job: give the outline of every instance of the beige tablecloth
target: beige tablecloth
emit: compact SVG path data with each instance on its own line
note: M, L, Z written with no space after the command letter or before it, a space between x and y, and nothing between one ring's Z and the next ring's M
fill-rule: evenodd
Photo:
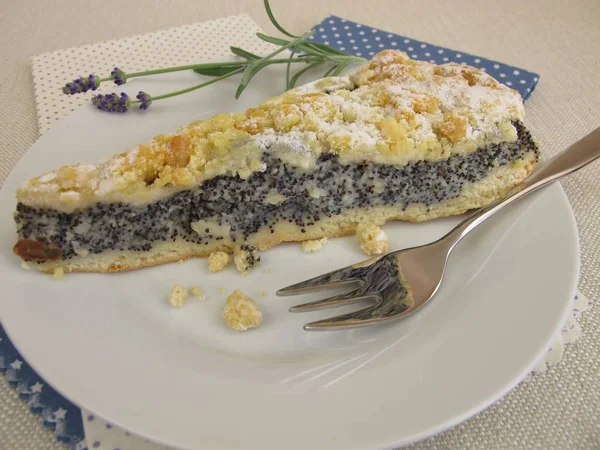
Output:
M277 16L291 30L299 33L309 28L330 13L425 41L462 50L526 68L541 74L540 84L527 105L528 124L539 140L546 155L552 155L600 124L600 2L596 0L553 1L535 0L531 1L507 0L501 2L393 0L302 0L271 0ZM260 0L172 0L141 1L29 0L0 2L0 183L4 180L21 156L37 138L36 114L29 58L39 53L246 12L267 32L276 33L266 17ZM463 424L413 447L426 449L600 449L600 309L595 307L580 319L583 330L581 339L567 348L563 360L545 373L523 383L498 403ZM575 211L582 243L582 264L581 291L591 299L600 299L600 162L563 182ZM39 426L39 419L29 413L25 403L18 400L16 392L0 376L0 448L10 450L55 448L53 434Z

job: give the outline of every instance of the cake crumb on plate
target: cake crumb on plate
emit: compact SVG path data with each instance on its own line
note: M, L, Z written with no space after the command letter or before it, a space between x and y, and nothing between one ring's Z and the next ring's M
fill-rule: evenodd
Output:
M262 314L255 302L249 297L244 294L239 290L235 290L232 294L228 296L222 313L222 316L229 327L237 331L245 331L249 329L258 327L262 321Z
M389 241L386 233L377 225L369 222L361 223L357 226L356 232L361 250L368 255L378 255L387 252L389 247Z
M201 300L204 300L205 298L202 288L198 287L200 286L193 285L195 286L191 286L190 290L190 294L197 297Z
M303 241L301 244L302 249L304 252L311 253L320 251L322 249L323 245L327 244L329 238L325 237L320 239L314 240Z
M182 307L188 297L188 290L182 285L176 283L168 295L168 300L170 305L176 307Z
M223 270L231 261L230 255L224 252L214 252L209 255L208 260L208 268L211 272L215 272Z
M255 246L245 245L241 245L237 250L234 255L234 262L238 270L243 273L252 268L256 266L260 263L260 256L258 255L258 251Z

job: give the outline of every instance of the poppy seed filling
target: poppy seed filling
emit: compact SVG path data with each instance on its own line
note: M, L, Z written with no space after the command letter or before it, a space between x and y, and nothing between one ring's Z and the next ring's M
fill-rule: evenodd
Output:
M295 223L303 232L322 218L336 216L348 209L382 206L406 206L412 203L430 205L459 196L465 186L483 179L495 168L522 158L532 152L537 156L538 150L530 134L519 121L514 121L518 136L516 141L490 145L480 148L469 154L452 156L445 160L433 162L420 161L402 166L380 165L367 162L360 164L341 164L334 154L321 154L315 170L307 171L295 169L266 152L262 157L267 169L263 172L255 172L247 179L221 176L209 180L198 187L180 192L146 205L135 206L123 203L102 203L70 213L34 208L18 203L15 215L20 239L31 239L53 244L62 250L62 260L68 260L83 252L94 254L112 250L123 251L149 251L155 243L182 240L202 245L225 239L222 234L208 226L199 231L191 226L200 220L230 227L229 236L233 242L243 243L247 238L265 227L273 233L275 224L281 221ZM276 194L277 202L270 201Z

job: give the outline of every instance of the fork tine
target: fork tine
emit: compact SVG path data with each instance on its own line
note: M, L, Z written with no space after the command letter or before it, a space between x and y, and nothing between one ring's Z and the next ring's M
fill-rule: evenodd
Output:
M350 266L327 273L283 288L277 291L276 296L289 296L313 292L325 289L344 286L358 282L360 281L352 278L353 270L352 266Z
M338 295L315 301L293 306L288 310L291 312L304 312L335 307L365 299L373 299L376 303L379 299L379 296L375 294L360 295L360 289L356 289L356 290L343 294Z
M367 307L361 310L340 315L306 324L303 328L308 331L329 331L356 328L369 325L373 323L379 323L391 319L396 319L408 314L413 310L409 309L404 312L397 315L386 316L378 314L379 310L379 304Z

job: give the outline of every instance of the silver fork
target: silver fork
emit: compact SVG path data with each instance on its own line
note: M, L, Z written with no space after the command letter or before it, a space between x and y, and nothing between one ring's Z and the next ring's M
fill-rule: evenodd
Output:
M292 307L290 311L301 312L334 307L362 300L370 301L370 305L357 311L306 324L304 330L337 330L370 325L408 316L418 310L432 298L440 286L450 253L463 238L484 221L519 199L583 167L600 157L600 127L592 132L550 160L538 166L526 180L507 194L471 215L440 239L430 244L401 250L377 257L283 288L276 293L280 296L290 296L343 286L354 285L354 289L347 293Z

